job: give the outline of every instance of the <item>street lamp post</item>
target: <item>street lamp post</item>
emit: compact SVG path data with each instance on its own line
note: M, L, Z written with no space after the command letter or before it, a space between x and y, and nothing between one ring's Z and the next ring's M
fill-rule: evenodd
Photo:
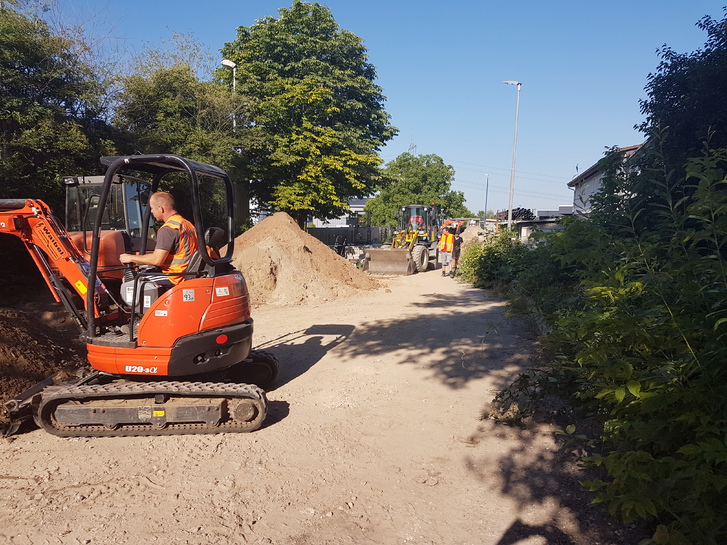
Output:
M220 63L224 66L232 68L233 73L232 76L232 83L233 93L236 93L236 63L232 61L227 59L223 59ZM236 130L236 116L234 112L232 117L233 123L233 132L237 131Z
M489 181L489 174L484 174L486 178L486 188L484 206L484 214L483 221L484 219L484 224L486 227L487 211L488 203Z
M518 132L519 111L521 82L513 81L504 81L503 83L510 85L517 85L517 95L516 110L515 125L513 149L512 164L511 168L510 185L509 197L508 216L507 227L509 232L512 225L512 216L514 192L515 170Z

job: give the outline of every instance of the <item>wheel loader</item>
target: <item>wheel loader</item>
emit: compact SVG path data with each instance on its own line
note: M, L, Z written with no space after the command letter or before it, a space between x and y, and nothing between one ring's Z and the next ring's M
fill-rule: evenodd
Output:
M369 248L365 252L364 270L375 275L407 275L425 271L436 264L438 253L437 244L438 220L438 214L435 207L416 204L404 206L398 211L398 228L393 234L392 244L388 247L376 248Z
M224 170L171 154L102 157L106 170L104 177L66 177L67 194L66 215L68 230L41 199L0 199L0 232L20 237L57 302L62 302L80 329L80 337L87 347L88 369L50 377L4 404L10 418L3 435L15 433L30 419L47 432L61 437L155 435L254 431L260 428L266 417L268 404L265 389L273 384L280 370L274 354L252 350L253 322L248 288L242 274L230 264L234 250L232 184ZM182 281L174 284L165 273L143 266L122 265L118 256L123 253L146 253L154 250L154 221L147 201L163 182L171 182L183 193L177 208L194 223L199 246L190 263Z

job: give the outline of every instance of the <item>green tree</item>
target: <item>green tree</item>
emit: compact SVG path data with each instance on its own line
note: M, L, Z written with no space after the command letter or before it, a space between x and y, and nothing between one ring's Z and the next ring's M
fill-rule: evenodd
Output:
M242 128L247 124L243 97L232 93L229 88L212 78L211 56L188 35L175 35L171 42L158 49L148 49L134 60L130 75L119 78L120 91L117 96L114 123L125 133L124 153L173 153L218 166L228 172L233 181L241 179L244 166L239 150L246 147L245 138L249 134L242 130L235 130L235 124ZM245 225L249 217L248 194L239 191L236 197L238 228ZM245 187L238 183L238 190ZM171 180L168 189L173 189Z
M666 45L660 50L661 61L655 73L649 74L646 89L648 97L641 102L641 110L647 117L640 127L645 134L658 134L666 132L667 136L660 142L663 156L668 157L667 172L677 166L682 172L687 158L698 156L707 145L713 149L727 147L727 104L724 99L727 94L727 15L718 21L706 15L696 25L708 34L705 46L689 54L679 54Z
M136 73L124 78L114 120L116 126L125 131L129 137L128 152L151 153L174 153L229 169L235 161L236 136L232 130L230 112L234 110L233 97L226 88L214 82L199 81L188 64L180 64L169 67L159 67L149 72Z
M9 3L0 3L0 183L3 188L3 197L41 197L60 215L63 209L63 175L85 174L99 170L98 155L113 153L112 133L102 119L103 112L99 104L102 89L94 69L82 60L81 54L84 44L54 34L46 23L39 18L23 11L21 2Z
M237 64L237 89L249 102L251 124L244 129L249 133L247 143L240 151L246 165L252 193L260 202L290 213L302 225L309 214L324 219L336 217L347 209L349 199L371 195L380 179L378 150L397 133L383 107L384 99L381 88L375 84L375 67L369 63L361 38L339 27L328 8L319 4L295 0L290 8L281 8L279 18L265 17L249 27L238 27L236 40L224 45L222 55ZM219 71L221 77L230 82L230 70Z
M383 172L385 181L378 195L367 202L365 209L371 213L372 224L396 226L396 213L403 206L412 204L435 205L448 217L472 217L471 213L464 205L464 194L460 191L453 191L450 186L455 174L453 167L444 164L443 159L436 155L415 155L405 152L386 165Z

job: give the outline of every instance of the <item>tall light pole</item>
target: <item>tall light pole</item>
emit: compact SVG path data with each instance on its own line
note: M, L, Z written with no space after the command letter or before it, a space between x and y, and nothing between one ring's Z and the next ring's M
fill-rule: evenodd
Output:
M232 76L232 81L233 93L236 93L236 63L232 61L227 59L223 59L220 63L224 66L232 68L233 73ZM233 124L233 132L237 131L236 130L236 115L233 111L233 118L232 116Z
M489 182L489 174L483 174L486 178L486 188L484 206L484 214L483 221L484 219L484 224L486 227L487 211L488 202Z
M515 125L513 151L511 171L509 197L508 216L507 229L510 230L512 225L512 215L514 190L516 155L518 132L519 111L521 84L521 82L513 81L504 81L503 83L510 85L517 85L517 95L516 110Z

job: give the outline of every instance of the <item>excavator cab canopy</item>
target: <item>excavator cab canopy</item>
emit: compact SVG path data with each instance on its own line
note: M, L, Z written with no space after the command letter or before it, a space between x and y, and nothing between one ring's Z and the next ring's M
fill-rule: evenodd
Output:
M153 236L145 236L154 221L148 206L148 199L151 194L160 190L168 190L174 195L178 211L195 225L203 261L209 265L230 262L234 249L233 230L234 208L232 183L225 171L215 166L202 163L171 154L152 155L108 156L101 158L101 163L108 166L104 179L104 188L101 196L103 212L115 204L110 197L117 178L126 179L132 178L138 180L146 176L149 190L140 190L144 186L138 185L138 197L134 204L133 209L138 204L144 215L139 223L141 230L140 237L153 240ZM204 233L211 227L221 228L224 232L224 240L227 250L224 256L211 258L205 249ZM102 228L103 217L97 219L95 228Z
M124 175L117 175L113 178L108 200L101 223L101 230L126 230L131 237L140 237L151 191L151 184L143 179ZM73 176L64 178L66 189L66 206L65 211L66 225L67 231L91 231L96 221L100 198L104 185L104 176Z
M234 209L232 182L226 173L220 168L171 154L150 154L146 155L116 156L101 157L101 161L107 168L98 196L88 202L94 206L94 221L92 227L92 244L89 261L89 277L93 278L98 275L101 233L106 226L104 222L112 219L123 206L125 213L141 214L140 219L127 218L128 227L137 229L141 244L140 253L150 252L149 242L155 239L153 228L155 222L148 204L149 197L155 192L161 190L169 191L175 198L176 207L180 214L194 224L198 240L199 258L212 270L227 270L234 251L233 227ZM227 247L224 255L210 255L206 238L214 229L217 248ZM114 197L116 189L123 180L130 180L132 185L126 187L126 196ZM95 319L89 310L88 315L89 333L93 335ZM92 293L88 291L86 309L93 308ZM84 218L90 216L90 205Z

